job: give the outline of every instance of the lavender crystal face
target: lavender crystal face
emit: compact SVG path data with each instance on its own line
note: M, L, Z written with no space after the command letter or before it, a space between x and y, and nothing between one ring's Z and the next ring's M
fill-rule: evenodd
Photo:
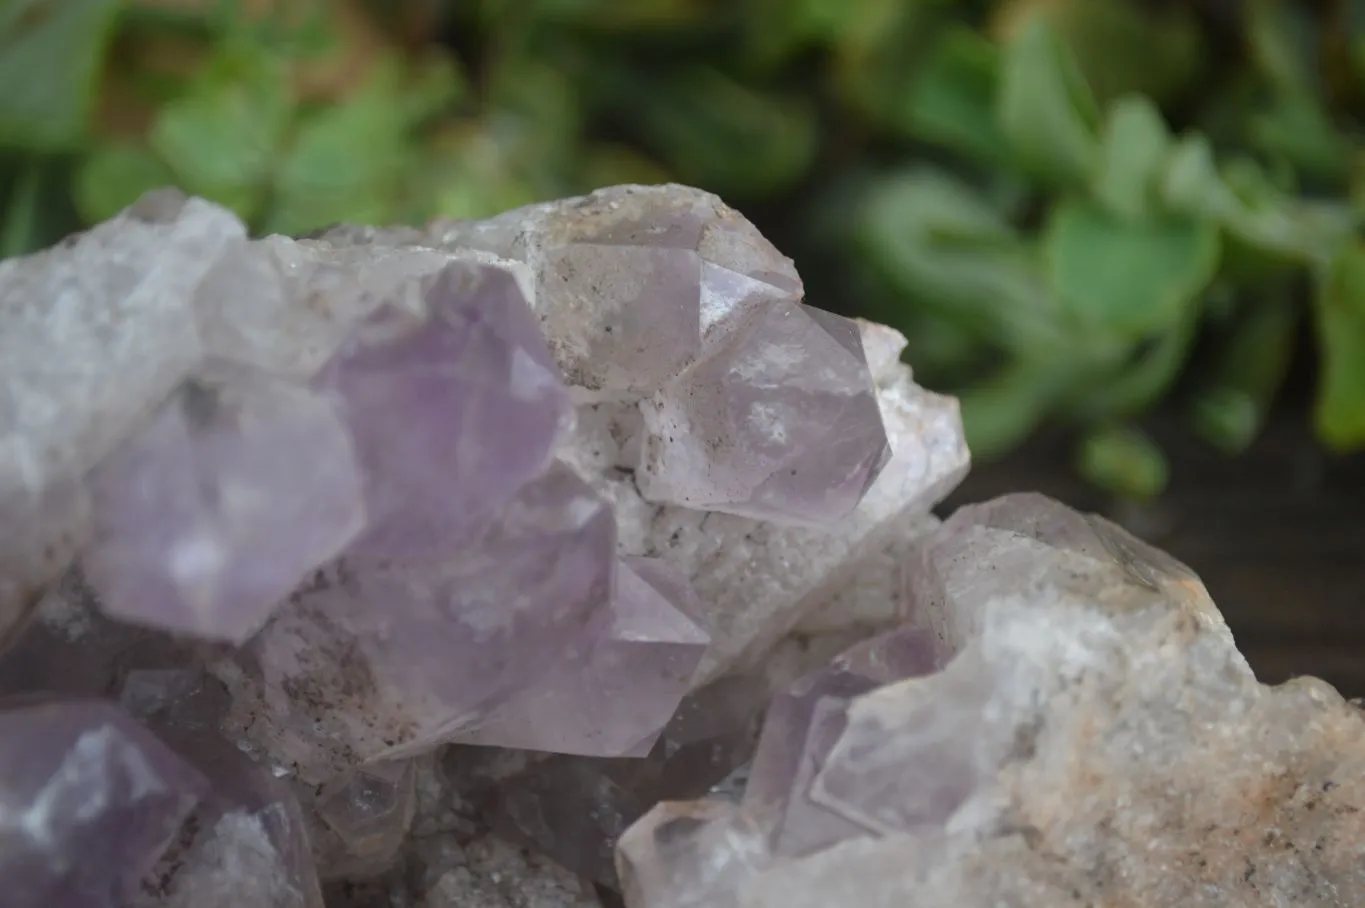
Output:
M851 820L841 803L822 803L812 798L816 778L825 779L831 752L847 732L846 710L854 699L892 681L924 675L939 667L928 633L912 628L900 628L859 644L836 657L830 665L808 674L775 696L768 711L744 795L744 809L769 836L769 847L775 855L811 854L845 839L868 833L867 827ZM916 773L913 762L900 767L908 776ZM936 784L938 776L929 775L928 784Z
M235 694L231 721L282 765L296 768L306 780L320 782L358 763L420 752L454 739L461 729L475 725L489 710L551 669L569 644L582 637L597 611L608 606L615 553L615 527L611 508L569 469L558 466L526 485L470 544L422 560L344 558L301 589L242 653L219 664L216 670Z
M111 703L78 700L0 707L0 872L5 908L121 908L176 835L186 817L208 793L207 780Z
M890 449L874 386L855 322L791 302L776 302L740 318L723 347L691 367L641 406L646 427L638 476L643 494L652 500L770 520L829 524L853 511L890 457Z
M101 463L90 477L95 533L84 559L85 574L111 616L175 632L240 644L265 623L273 609L305 575L340 552L363 527L364 515L359 471L349 436L330 402L305 387L248 367L216 360L206 364L153 415L150 422Z
M385 305L368 316L317 377L314 384L337 398L360 455L370 520L366 532L351 551L383 556L418 557L445 550L474 533L528 481L548 466L555 444L571 422L570 404L533 315L513 275L505 269L472 261L455 261L430 280L418 311L396 304Z
M456 742L595 756L641 756L648 753L685 694L710 637L676 603L687 604L692 596L685 579L658 559L635 559L618 562L612 601L580 641L573 641L557 665L497 708L476 726L457 734Z

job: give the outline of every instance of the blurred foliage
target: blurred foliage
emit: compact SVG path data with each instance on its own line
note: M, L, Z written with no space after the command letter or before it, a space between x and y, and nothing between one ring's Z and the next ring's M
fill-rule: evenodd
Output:
M892 323L910 336L909 358L923 383L960 394L976 457L1005 453L1046 422L1075 427L1078 469L1100 485L1138 499L1160 493L1169 472L1161 451L1134 423L1157 403L1171 398L1208 442L1235 454L1254 440L1285 377L1301 330L1315 325L1318 373L1315 432L1332 451L1365 449L1365 251L1358 230L1365 203L1365 161L1359 140L1365 104L1365 5L1347 0L581 0L0 0L0 256L26 252L121 209L147 188L171 182L231 206L257 230L299 234L336 221L392 222L482 215L611 183L677 180L709 188L755 216L804 267L816 303Z

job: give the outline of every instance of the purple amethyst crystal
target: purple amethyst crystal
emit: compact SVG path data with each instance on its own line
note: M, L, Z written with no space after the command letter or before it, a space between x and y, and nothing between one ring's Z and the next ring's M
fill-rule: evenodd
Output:
M472 261L454 261L430 279L422 299L425 312L390 303L366 317L314 381L337 397L356 444L363 469L370 524L352 551L408 558L446 550L472 533L549 464L555 444L571 422L570 402L534 317L511 271Z
M248 367L221 361L208 363L159 408L148 423L98 466L90 478L95 529L94 541L84 556L85 573L106 611L114 617L193 636L240 644L265 623L273 609L307 573L339 553L360 531L364 518L359 474L350 440L330 402L307 388Z
M760 827L768 831L772 853L784 855L810 853L865 831L840 814L810 800L811 785L846 727L845 711L852 699L888 683L929 673L939 666L927 632L903 627L857 645L836 658L828 666L804 676L774 698L766 718L745 791L744 806Z
M709 638L677 603L687 604L692 595L684 578L659 560L636 558L618 563L610 607L600 612L593 627L567 653L562 662L500 706L475 727L458 733L457 742L596 756L644 755L648 753L686 692ZM658 585L645 581L653 577Z
M178 832L183 821L208 792L206 780L157 739L113 705L97 701L75 700L0 707L0 882L0 902L7 908L122 908Z
M451 740L506 699L552 669L568 645L581 638L610 595L616 530L610 506L569 469L558 465L525 486L479 534L465 545L424 559L386 560L349 557L322 571L289 602L239 656L219 663L218 672L236 696L230 721L263 745L281 765L295 767L305 779L321 782L356 763L420 752Z
M855 322L790 301L778 301L740 317L724 345L665 386L657 395L641 404L646 427L639 475L642 493L651 499L760 519L825 524L840 519L856 507L889 458L890 448L876 393Z

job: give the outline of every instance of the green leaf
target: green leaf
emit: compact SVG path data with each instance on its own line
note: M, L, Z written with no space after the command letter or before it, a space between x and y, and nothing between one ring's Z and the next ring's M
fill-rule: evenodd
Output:
M35 160L26 162L21 168L16 181L9 194L0 231L0 259L24 254L38 247L38 211L40 203L43 176L41 163Z
M786 190L807 173L815 158L818 136L816 114L804 97L762 92L709 66L692 66L650 85L637 85L634 118L648 146L685 182L710 188L733 199L762 199Z
M1343 182L1348 176L1355 147L1353 142L1337 128L1319 99L1305 91L1282 95L1269 106L1252 116L1248 125L1249 136L1255 147L1268 155L1285 161L1304 174L1335 182Z
M967 443L974 461L983 462L996 459L1018 446L1041 423L1056 400L1075 379L1079 370L1070 362L1058 358L1030 359L1014 360L983 382L971 386L958 393Z
M1212 223L1189 219L1165 219L1133 224L1120 222L1088 201L1068 200L1055 207L1043 232L1043 253L1049 279L1064 308L1078 326L1103 336L1136 340L1173 329L1185 319L1216 271L1219 254L1219 233Z
M1276 287L1277 292L1264 294L1231 324L1230 333L1215 350L1211 371L1201 379L1192 397L1190 415L1195 431L1212 444L1228 453L1239 453L1251 443L1259 432L1288 370L1297 338L1298 310L1288 287Z
M1092 190L1095 198L1113 214L1125 220L1139 220L1147 215L1154 197L1157 179L1163 171L1173 143L1161 113L1150 100L1142 96L1126 96L1115 101L1109 109L1103 133L1101 150Z
M1098 116L1093 99L1065 45L1058 40L1052 28L1040 17L1031 18L1006 46L996 111L1002 129L1021 164L1040 176L1060 184L1079 184L1090 176L1100 147L1096 133Z
M1088 481L1119 496L1140 501L1154 498L1163 491L1169 479L1169 466L1164 454L1146 435L1132 427L1101 427L1091 432L1081 441L1077 454L1077 469Z
M1350 451L1365 448L1365 246L1358 241L1342 249L1320 276L1315 297L1315 311L1321 361L1315 411L1316 433L1324 443L1336 451Z
M1180 373L1195 338L1198 321L1193 310L1186 319L1148 345L1144 345L1137 355L1116 368L1097 370L1093 380L1079 383L1061 406L1071 418L1085 422L1133 417L1141 414L1159 400L1171 387Z
M320 110L303 120L279 163L274 189L274 204L266 219L267 230L294 236L336 222L384 223L393 219L404 172L413 157L397 71L395 66L380 66L361 89L339 104Z
M0 98L0 144L45 151L71 149L84 136L104 60L121 3L116 0L6 0L0 4Z
M77 209L85 223L96 223L110 218L134 202L147 191L173 184L174 177L162 162L144 147L130 144L98 146L80 165L73 188Z
M193 81L184 95L161 109L148 135L151 147L173 171L181 188L231 207L246 220L257 215L295 109L283 60L260 46L228 44Z
M861 210L855 216L857 239L867 263L916 304L1010 349L1025 351L1053 345L1058 341L1052 302L1046 291L1035 252L973 188L939 171L917 168L889 176L868 188Z
M964 154L979 162L1003 166L1006 159L1005 139L996 118L994 103L999 81L1000 54L996 45L978 32L964 27L956 27L945 32L935 44L912 85L896 121L911 136Z

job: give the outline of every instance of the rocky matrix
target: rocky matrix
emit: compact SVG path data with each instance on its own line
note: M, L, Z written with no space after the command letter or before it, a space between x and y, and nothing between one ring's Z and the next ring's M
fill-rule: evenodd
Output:
M48 252L0 264L0 724L0 908L504 908L891 905L1356 905L1364 899L1365 727L1354 709L1317 681L1259 687L1198 580L1187 569L1102 521L1028 494L966 507L939 529L928 513L967 469L955 403L913 385L895 331L808 307L795 269L749 223L708 193L665 186L620 187L472 221L417 229L335 228L308 239L251 239L230 213L166 191Z

